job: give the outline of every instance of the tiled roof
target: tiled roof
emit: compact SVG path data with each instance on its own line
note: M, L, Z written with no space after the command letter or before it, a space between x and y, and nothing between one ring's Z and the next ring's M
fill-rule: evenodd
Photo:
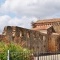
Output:
M34 23L40 23L51 22L58 22L59 21L60 23L60 18L56 18L52 19L49 19L39 20Z
M52 26L40 26L42 27L32 28L32 30L46 30Z

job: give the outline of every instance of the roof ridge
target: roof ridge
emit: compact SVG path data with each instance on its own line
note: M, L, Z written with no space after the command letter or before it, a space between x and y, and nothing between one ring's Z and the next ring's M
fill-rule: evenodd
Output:
M37 23L48 22L53 22L60 21L60 18L54 18L52 19L45 19L39 20L34 23Z

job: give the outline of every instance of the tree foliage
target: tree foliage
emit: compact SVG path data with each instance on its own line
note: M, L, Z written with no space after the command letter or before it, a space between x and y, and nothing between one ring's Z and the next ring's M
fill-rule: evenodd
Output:
M31 52L31 51L25 48L23 48L18 44L12 42L8 44L4 43L5 42L0 42L0 60L7 60L7 57L8 53L7 52L9 49L10 53L10 60L30 60Z

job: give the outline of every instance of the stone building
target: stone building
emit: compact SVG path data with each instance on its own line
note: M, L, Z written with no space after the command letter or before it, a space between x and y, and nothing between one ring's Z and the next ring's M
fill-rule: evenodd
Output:
M2 41L7 42L11 42L12 41L19 44L23 47L30 49L37 53L38 51L41 52L47 52L47 42L48 38L47 40L47 35L43 33L41 33L38 31L36 31L28 29L15 26L6 26L4 29L3 33L1 34L5 36L3 37L6 38Z
M60 50L60 19L47 19L45 20L39 20L32 24L33 29L32 27L32 29L28 29L20 27L14 26L6 26L3 31L2 34L1 36L0 34L0 41L3 41L8 43L12 41L13 42L20 44L21 46L32 50L36 53L40 52L39 53L53 52L59 52Z
M47 36L48 40L47 43L48 41L48 51L51 52L59 52L60 50L60 41L59 43L60 39L60 19L46 19L44 20L39 20L36 22L32 24L33 29L32 27L32 29L38 31L42 33L47 34L48 38Z

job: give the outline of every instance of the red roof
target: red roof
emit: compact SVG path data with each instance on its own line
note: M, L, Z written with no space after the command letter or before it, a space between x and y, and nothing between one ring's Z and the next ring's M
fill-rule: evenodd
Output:
M46 30L52 26L42 26L40 27L32 28L32 30Z
M60 18L55 18L53 19L49 19L39 20L34 23L40 23L51 22L60 22Z

